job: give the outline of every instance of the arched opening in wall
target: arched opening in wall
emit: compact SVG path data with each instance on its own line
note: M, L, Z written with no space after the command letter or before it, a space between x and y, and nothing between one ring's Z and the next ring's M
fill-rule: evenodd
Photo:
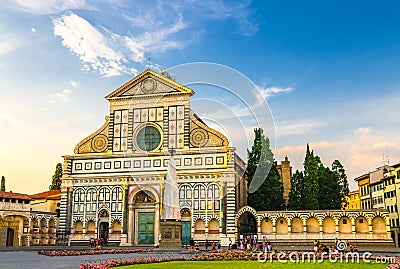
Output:
M121 234L121 230L122 226L119 220L114 220L111 226L111 233L114 234Z
M31 221L31 232L36 233L40 232L39 231L39 227L38 220L35 218L34 217Z
M373 218L372 223L372 232L375 234L382 234L386 233L386 224L385 220L381 217L379 216L377 216Z
M214 219L213 219L209 222L208 227L208 233L211 234L219 234L219 230L220 226L218 220Z
M307 219L306 225L306 229L307 233L319 233L320 231L319 226L319 222L315 217L311 217Z
M359 216L355 221L355 229L356 233L369 233L369 231L368 222L366 218L362 216Z
M286 219L282 217L281 217L277 219L276 224L276 233L279 234L287 234L288 232L288 223Z
M47 225L46 220L47 219L42 218L40 221L40 232L41 234L45 234L46 232Z
M99 212L98 217L98 237L103 239L106 241L108 240L109 230L109 212L105 209L103 209Z
M264 218L261 222L261 230L262 234L272 234L273 232L273 225L271 219L267 218Z
M92 220L90 220L86 222L86 234L89 235L93 235L93 236L95 235L95 231L96 227L95 222Z
M56 224L54 218L52 218L49 220L48 229L49 227L49 231L50 233L50 229L55 229L56 228Z
M188 208L184 208L180 211L181 215L182 225L181 231L182 239L182 245L188 245L190 244L191 234L191 220L192 222L191 214L190 210Z
M56 223L54 218L51 218L48 223L48 232L49 240L48 244L55 244L56 236Z
M196 234L205 234L205 222L201 219L197 219L194 225L195 232L194 230L195 235Z
M30 226L30 245L35 245L39 244L39 225L38 221L35 217L31 219Z
M220 235L219 231L220 227L219 221L215 219L213 219L209 221L208 226L208 239L212 241L216 240L220 240Z
M47 237L46 239L47 231L47 222L45 218L42 218L40 221L40 231L39 229L40 237L40 244L47 244Z
M352 233L352 230L351 225L352 227L351 220L347 217L344 216L340 218L339 223L339 232L342 233Z
M23 228L20 243L21 246L28 246L29 244L29 235L30 231L29 220L27 217L23 217Z
M323 221L323 233L331 234L336 233L336 228L334 219L331 217L325 217Z
M7 228L6 231L6 245L7 247L12 246L14 246L14 242L15 232L13 228Z
M83 230L83 223L79 220L75 221L75 222L73 226L74 234L82 234Z
M244 212L240 217L238 221L239 234L242 235L252 235L257 234L257 224L255 216L249 212Z
M298 217L296 217L291 220L291 233L302 233L304 232L303 225L303 221Z

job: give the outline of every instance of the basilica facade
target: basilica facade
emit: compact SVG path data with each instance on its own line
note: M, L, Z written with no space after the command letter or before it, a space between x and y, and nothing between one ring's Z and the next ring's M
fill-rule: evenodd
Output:
M148 69L135 77L106 96L111 108L103 126L77 144L72 155L64 156L64 172L62 180L60 219L59 229L67 234L71 244L87 243L92 238L105 238L110 244L121 245L159 245L163 192L169 159L172 151L176 169L182 226L181 235L183 244L188 244L191 238L201 241L208 240L235 240L237 233L235 213L246 204L246 190L245 163L235 154L235 150L224 135L206 125L190 107L190 97L194 94L193 90L177 83L165 72L160 74Z

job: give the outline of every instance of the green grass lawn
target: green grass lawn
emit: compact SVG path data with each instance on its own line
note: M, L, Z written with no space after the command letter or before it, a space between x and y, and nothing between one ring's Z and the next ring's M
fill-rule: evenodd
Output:
M141 264L119 267L115 267L121 269L141 269L139 268L150 269L169 268L173 269L190 268L209 269L232 268L246 268L250 269L265 268L281 269L294 268L321 268L334 269L338 268L349 269L361 269L365 268L372 269L378 268L385 269L389 264L377 264L372 262L368 264L361 261L359 264L355 263L339 263L341 262L333 263L329 262L329 260L327 260L322 263L304 262L306 263L281 263L277 261L261 263L257 261L179 261L167 262L148 264Z

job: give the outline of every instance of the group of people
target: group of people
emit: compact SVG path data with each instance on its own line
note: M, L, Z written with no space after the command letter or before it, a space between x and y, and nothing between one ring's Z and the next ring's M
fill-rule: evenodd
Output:
M313 250L315 254L326 253L330 253L333 251L331 250L326 246L328 245L322 244L321 244L319 240L314 240L313 246Z
M206 239L205 245L205 249L207 252L209 247L210 247L212 251L219 250L221 249L221 245L220 241L210 241ZM190 245L190 250L193 251L199 252L200 248L199 247L199 242L194 240L192 237L189 243Z
M249 251L255 250L262 251L266 250L271 251L272 249L272 244L268 239L264 237L262 241L258 242L256 237L247 236L240 239L239 245L235 242L232 243L232 239L229 239L229 243L226 250L239 250L237 249ZM217 251L221 249L221 241L211 241L206 238L205 245L205 250ZM200 248L199 247L199 242L192 238L190 241L190 250L193 251L199 252Z
M240 241L240 249L243 250L251 251L254 250L260 251L264 250L271 251L272 249L272 245L270 241L265 237L263 237L263 239L260 243L257 239L257 237L245 236L247 237L243 237ZM233 247L230 249L234 249Z
M325 244L321 244L319 240L314 240L314 245L313 249L315 254L326 253L330 253L337 254L335 253L353 252L357 252L359 247L351 245L348 240L344 241L339 241L336 237L335 241L335 244L329 248Z
M90 238L89 243L90 247L101 248L101 247L106 245L107 243L107 241L103 238Z
M221 245L220 241L216 242L217 241L210 241L206 239L205 246L206 251L208 251L208 247L211 247L211 251L212 250L214 251L218 249L219 251L221 247Z

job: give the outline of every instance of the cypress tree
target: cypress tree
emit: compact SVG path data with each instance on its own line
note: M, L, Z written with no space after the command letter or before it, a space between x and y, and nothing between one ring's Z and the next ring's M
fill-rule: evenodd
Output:
M341 164L339 160L335 160L332 164L332 170L336 177L336 179L338 187L338 192L339 198L341 202L341 206L347 206L348 202L345 197L348 195L349 191L349 186L347 176L344 168L342 164Z
M57 163L55 171L52 177L52 184L49 186L49 190L54 190L61 189L61 178L63 174L62 166L61 163Z
M279 210L283 208L284 201L283 192L283 186L274 160L274 156L270 148L270 141L263 133L263 129L259 128L254 130L255 136L251 152L248 150L248 166L247 166L249 190L248 197L248 205L258 210Z
M6 190L5 185L5 178L6 177L2 176L1 181L1 191L5 191Z
M319 209L328 210L339 210L341 207L341 198L339 192L338 183L336 174L329 169L329 167L324 167L322 164L319 168Z
M309 146L307 143L307 148L304 163L304 193L303 191L304 199L304 205L305 209L310 210L318 210L319 208L318 195L319 191L318 176L318 169L321 162L319 156L314 156L314 152L309 150Z
M303 210L304 208L304 194L303 196L304 188L304 176L302 172L298 170L296 170L291 179L291 189L289 194L288 209L291 210Z

